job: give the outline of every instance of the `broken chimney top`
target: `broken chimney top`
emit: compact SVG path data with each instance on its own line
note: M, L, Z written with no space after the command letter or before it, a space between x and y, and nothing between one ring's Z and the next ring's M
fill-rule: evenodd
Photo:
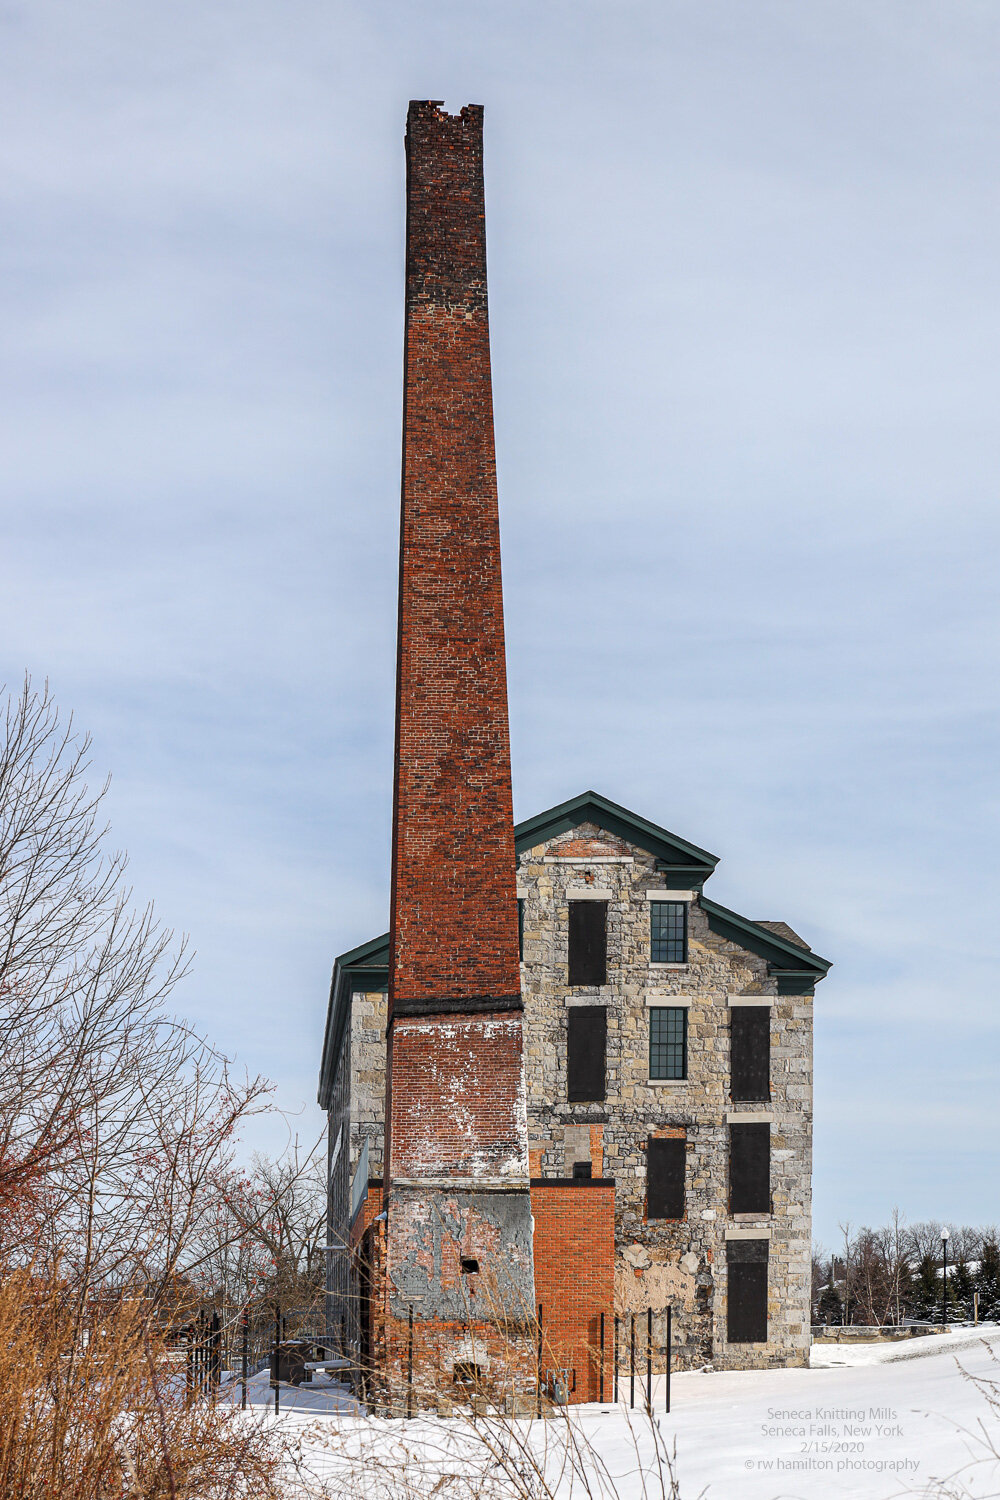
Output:
M467 105L455 117L441 110L434 101L412 101L407 119L407 236L406 295L408 312L421 302L479 311L485 318L487 301L483 157L483 106Z

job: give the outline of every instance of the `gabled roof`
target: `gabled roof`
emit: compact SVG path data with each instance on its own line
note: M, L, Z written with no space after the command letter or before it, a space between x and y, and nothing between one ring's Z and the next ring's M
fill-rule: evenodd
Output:
M778 994L808 993L827 974L832 962L819 956L799 941L791 941L773 930L779 923L764 924L743 917L711 900L702 893L698 902L708 918L711 931L766 959L778 981Z
M708 899L700 889L719 863L717 857L591 790L514 826L515 848L519 854L588 822L653 854L676 889L698 889L700 904L714 932L767 960L778 982L778 993L808 993L826 974L832 963L811 951L801 940L791 942L779 929L792 930L785 923L751 921ZM350 995L356 989L387 986L391 935L386 933L339 956L334 963L320 1075L319 1102L324 1109L330 1105L338 1058L350 1012Z
M593 791L588 791L515 826L515 849L520 853L585 823L591 823L650 852L667 867L678 888L699 887L713 873L719 858Z

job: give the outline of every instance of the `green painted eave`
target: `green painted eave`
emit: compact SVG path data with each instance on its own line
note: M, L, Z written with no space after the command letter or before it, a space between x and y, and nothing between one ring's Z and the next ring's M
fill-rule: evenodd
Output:
M779 991L783 993L806 993L825 977L833 962L780 936L769 929L726 908L702 894L698 902L707 917L711 931L766 959L779 981Z
M699 887L713 873L719 858L591 790L515 825L515 851L521 853L585 823L591 823L610 833L646 850L684 879L686 886Z
M335 961L335 968L354 972L361 969L387 970L390 956L390 935L388 932L340 955Z
M385 988L388 976L390 934L386 933L342 954L335 960L330 990L317 1102L326 1110L330 1107L336 1076L336 1068L350 1014L351 997L354 991Z

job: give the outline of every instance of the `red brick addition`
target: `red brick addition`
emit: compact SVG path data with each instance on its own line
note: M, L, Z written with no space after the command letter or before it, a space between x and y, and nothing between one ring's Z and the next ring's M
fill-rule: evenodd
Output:
M613 1399L614 1181L532 1180L531 1199L534 1218L534 1253L536 1294L541 1311L543 1385L550 1394L565 1370L566 1395L571 1403ZM602 1352L602 1313L604 1317Z

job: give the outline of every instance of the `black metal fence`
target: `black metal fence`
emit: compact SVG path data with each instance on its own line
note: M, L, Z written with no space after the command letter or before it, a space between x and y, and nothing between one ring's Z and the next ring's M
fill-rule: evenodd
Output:
M280 1389L299 1385L318 1366L348 1377L359 1372L357 1361L348 1349L346 1326L330 1335L322 1308L240 1310L225 1318L217 1311L203 1311L183 1331L186 1347L186 1390L189 1401L218 1395L224 1372L239 1386L241 1407L247 1407L249 1380L267 1368L275 1411L280 1410ZM627 1378L629 1407L635 1408L637 1388L641 1405L652 1410L654 1367L665 1376L664 1410L670 1412L673 1353L672 1306L613 1317L610 1370L606 1368L607 1352L605 1315L600 1319L599 1398L603 1403L609 1382L614 1403L624 1398L624 1383ZM539 1305L537 1327L537 1409L540 1416L544 1398L559 1405L569 1402L575 1383L572 1371L549 1368L546 1362L543 1308ZM413 1416L413 1327L410 1310L406 1413ZM363 1401L366 1395L363 1380L359 1388Z
M219 1313L202 1311L184 1331L187 1345L186 1376L186 1394L189 1402L214 1393L219 1387L222 1368L222 1328Z
M647 1308L645 1316L636 1313L614 1318L613 1359L613 1399L616 1404L620 1400L620 1382L627 1373L629 1384L629 1406L634 1409L636 1402L636 1383L638 1377L641 1400L648 1410L652 1410L653 1376L653 1362L661 1362L665 1376L665 1411L670 1412L673 1350L672 1306L656 1311ZM665 1328L662 1342L654 1342L654 1318L665 1318ZM627 1360L622 1344L627 1338ZM643 1373L645 1377L645 1391L643 1400ZM637 1315L639 1320L637 1337Z
M330 1346L323 1309L273 1309L240 1309L225 1316L217 1310L203 1311L180 1332L186 1355L186 1388L188 1400L216 1397L225 1378L239 1386L241 1407L247 1407L249 1381L265 1369L269 1371L269 1386L278 1410L282 1385L299 1385L314 1364L339 1363L344 1351Z

